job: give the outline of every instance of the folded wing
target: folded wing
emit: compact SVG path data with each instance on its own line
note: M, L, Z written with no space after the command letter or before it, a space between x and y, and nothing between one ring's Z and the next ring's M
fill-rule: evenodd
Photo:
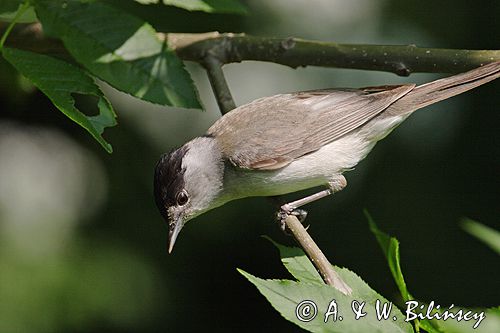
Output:
M317 150L326 144L339 138L364 124L374 117L381 113L397 100L411 91L415 86L414 84L374 87L359 89L336 89L318 90L278 95L262 98L237 108L224 116L209 129L207 134L217 137L224 155L235 166L246 169L265 170L272 170L282 168L301 156Z

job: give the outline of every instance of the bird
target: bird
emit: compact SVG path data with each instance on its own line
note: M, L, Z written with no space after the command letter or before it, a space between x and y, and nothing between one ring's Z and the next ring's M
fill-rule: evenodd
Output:
M236 108L219 118L204 134L161 156L155 167L153 184L155 201L160 213L168 224L168 252L171 253L180 231L187 222L200 215L233 200L255 196L276 196L316 187L325 186L323 190L301 199L282 205L280 209L281 225L285 225L282 217L291 214L301 215L299 207L341 190L348 184L343 173L354 168L370 152L377 142L386 136L416 110L472 89L500 77L500 60L468 71L420 85L412 84L386 85L355 89L351 88L342 89L338 88L306 91L282 94L261 98Z

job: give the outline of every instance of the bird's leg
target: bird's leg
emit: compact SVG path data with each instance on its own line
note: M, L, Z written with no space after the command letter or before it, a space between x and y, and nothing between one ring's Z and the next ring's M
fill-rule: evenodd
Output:
M282 231L286 232L286 226L285 222L288 215L293 215L297 217L302 224L307 216L307 211L297 208L327 196L334 192L329 188L319 192L289 203L287 203L281 206L277 214L278 221L280 225Z
M300 222L303 223L307 215L307 211L298 208L302 206L320 199L339 191L343 189L347 184L347 182L344 176L341 175L328 182L328 189L323 190L308 196L285 204L281 206L279 212L277 213L278 221L282 230L285 231L286 227L285 221L288 215L293 215L297 216Z

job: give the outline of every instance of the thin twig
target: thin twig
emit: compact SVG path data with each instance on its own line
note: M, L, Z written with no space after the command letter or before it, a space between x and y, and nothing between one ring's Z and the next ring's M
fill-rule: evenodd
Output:
M207 71L208 76L215 96L219 107L223 115L224 114L230 111L236 107L236 106L230 91L222 69L222 65L218 58L211 56L209 53L205 58L203 65Z
M326 284L330 285L346 295L351 294L352 290L342 279L334 269L331 264L321 250L316 244L298 219L294 216L288 215L285 222L287 227L301 247L302 247L309 258L320 274Z

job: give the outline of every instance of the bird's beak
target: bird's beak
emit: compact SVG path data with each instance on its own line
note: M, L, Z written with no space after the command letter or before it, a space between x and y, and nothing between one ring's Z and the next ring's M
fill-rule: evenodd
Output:
M168 247L168 253L170 254L172 251L177 237L181 230L183 226L182 220L180 219L176 219L176 220L172 222L169 226Z

